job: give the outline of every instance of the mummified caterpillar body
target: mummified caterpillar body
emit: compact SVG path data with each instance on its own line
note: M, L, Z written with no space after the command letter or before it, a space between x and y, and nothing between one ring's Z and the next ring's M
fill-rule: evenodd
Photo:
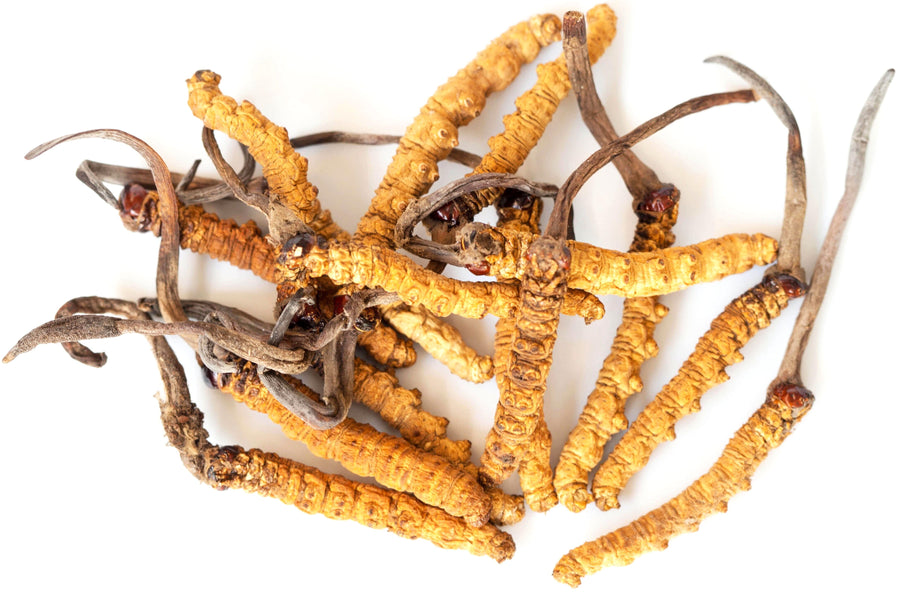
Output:
M357 358L354 365L354 399L378 413L388 424L397 429L404 438L421 449L432 452L454 463L469 463L471 455L471 444L468 440L454 441L447 438L446 429L448 422L446 418L434 416L421 408L421 393L416 389L411 390L402 387L394 375L378 370Z
M438 316L456 315L479 319L490 313L499 317L510 317L518 305L518 289L515 285L493 282L465 282L431 272L404 256L389 249L352 242L348 244L332 243L326 248L315 246L297 246L282 253L278 266L288 285L293 280L303 285L306 276L313 278L327 276L336 284L353 284L382 289L396 294L406 303L412 305L421 304ZM601 318L604 311L602 303L592 295L581 291L567 290L562 305L562 314L581 316L588 322Z
M237 488L280 500L310 514L322 514L330 519L352 520L374 529L384 529L408 539L423 538L442 548L463 549L475 555L486 555L499 562L512 557L515 547L512 537L489 524L477 528L435 507L431 507L406 494L328 474L294 461L255 449L248 451L236 446L213 448L205 453L207 482L222 489Z
M548 237L541 237L533 242L525 256L528 264L527 272L520 285L521 303L515 315L515 327L507 360L506 379L500 382L501 392L493 426L487 437L479 476L483 483L497 485L518 467L537 427L543 420L543 398L565 291L566 274L569 268L569 253L563 241Z
M613 340L610 353L604 361L593 391L589 395L585 406L562 451L555 471L554 484L560 500L574 513L583 510L592 498L587 488L589 474L602 458L604 447L611 435L627 428L628 422L624 412L625 403L631 395L640 391L643 385L639 373L642 362L658 353L658 346L652 338L654 327L667 311L663 305L656 303L656 297L639 297L624 300L623 319Z
M699 411L701 396L712 387L729 379L724 368L743 360L739 350L760 330L768 326L787 306L791 298L801 296L804 292L802 285L791 276L781 275L768 278L753 287L727 305L724 311L712 321L710 329L700 338L695 349L676 374L644 409L632 424L595 475L591 489L597 504L603 510L619 507L617 494L634 474L645 465L656 446L675 437L674 423L688 414Z
M276 251L253 220L240 225L230 219L223 220L199 205L180 205L178 209L181 248L208 255L214 259L227 262L241 269L249 270L255 275L269 282L276 282ZM121 212L128 226L150 231L156 236L160 236L161 228L158 204L159 198L157 192L144 190L140 185L128 184L123 191L138 195L130 200L135 203L140 199L140 207Z
M459 331L422 307L409 306L397 307L386 306L381 309L384 319L400 332L419 344L428 353L447 367L451 373L473 383L481 383L490 379L494 375L493 359L489 356L482 356L465 343Z
M427 504L440 507L452 515L462 517L472 525L482 525L489 519L490 499L473 476L443 458L418 448L403 439L382 433L368 425L359 423L348 418L332 429L316 430L292 414L274 398L260 381L254 365L248 363L237 374L221 374L216 377L219 388L254 410L268 415L289 438L304 442L313 454L323 458L334 459L350 471L361 476L370 476L385 486L410 493Z
M206 127L223 132L247 147L251 155L261 165L270 192L300 220L311 226L316 233L328 237L348 237L331 219L330 211L322 210L317 197L318 189L307 180L308 161L293 149L286 130L270 121L252 104L246 101L239 104L232 98L221 93L218 86L222 76L209 71L198 71L187 81L189 93L188 104L193 114L201 120Z
M780 384L771 389L765 402L736 433L711 469L680 494L668 502L631 523L600 538L577 547L560 559L553 572L553 576L560 581L574 587L579 585L582 577L610 566L623 566L629 564L638 556L646 552L666 549L670 539L680 534L697 530L704 519L713 514L726 511L728 502L733 495L750 488L750 478L770 451L782 444L797 423L811 407L814 399L810 392L796 385Z
M424 194L438 178L437 163L445 158L457 144L458 128L471 122L482 110L489 94L506 88L518 74L521 66L535 59L542 48L559 39L561 23L555 15L539 15L509 29L478 54L474 60L443 84L427 102L401 139L394 158L377 190L368 210L359 222L355 236L365 243L389 247L393 244L394 228L399 217L409 204Z
M764 265L776 260L777 241L765 235L732 234L684 247L671 247L651 252L619 252L576 241L568 241L568 247L572 255L567 287L583 290L592 294L605 294L629 297L661 295L676 291L698 283L715 281L729 275L745 271L755 265ZM502 279L521 279L524 274L523 256L536 236L511 232L475 223L461 231L464 249L480 257L488 267L487 274Z
M503 120L504 130L488 140L490 151L484 156L480 165L474 170L473 174L490 172L515 173L542 136L560 103L572 88L567 73L565 56L561 55L555 61L537 65L537 81L534 86L516 99L516 112L505 116ZM613 40L616 30L616 16L607 5L598 5L588 12L588 43L590 62L596 62ZM461 196L458 201L462 209L475 214L498 199L503 190L499 187Z
M612 435L627 428L628 422L625 416L625 405L629 397L643 389L640 371L643 362L658 353L658 346L653 337L655 327L667 314L668 310L655 296L626 298L623 304L622 320L614 337L609 355L605 358L594 387L590 394L574 428L570 432L561 452L554 476L554 486L561 502L572 512L581 512L593 498L588 488L588 475L601 460L606 443ZM663 185L660 190L650 194L649 199L635 203L635 212L639 219L629 252L647 252L670 247L675 238L671 230L676 221L679 207L675 187Z

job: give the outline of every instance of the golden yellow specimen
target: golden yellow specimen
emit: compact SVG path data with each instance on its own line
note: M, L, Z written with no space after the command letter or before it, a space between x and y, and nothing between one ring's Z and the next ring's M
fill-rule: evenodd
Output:
M797 281L787 278L772 277L756 285L728 304L723 312L712 321L710 329L700 338L695 349L676 374L638 416L594 476L591 489L597 504L603 510L619 507L618 494L633 474L646 465L650 455L658 444L675 438L675 423L684 416L700 410L700 398L712 387L727 380L726 367L743 359L740 350L759 330L768 326L787 306L791 297L802 293L793 284Z
M515 100L517 111L503 118L503 131L488 140L490 151L485 154L480 165L474 169L473 174L490 172L505 173L515 173L542 136L560 103L572 88L567 74L565 55L560 55L555 61L537 65L537 81L534 86ZM595 63L611 43L615 35L616 16L607 5L599 5L588 11L588 44L590 61ZM502 190L496 188L465 195L460 198L461 207L471 212L478 212L496 200Z
M576 241L568 241L568 247L571 253L571 267L568 277L568 287L599 295L612 295L630 297L659 295L681 290L694 284L713 281L774 261L777 253L777 240L761 234L733 234L683 247L671 247L651 252L619 252ZM501 279L521 279L525 272L525 253L537 236L524 233L516 233L493 227L483 227L477 231L478 238L469 249L481 257L488 266L488 274Z
M347 236L333 222L329 212L322 210L317 197L318 189L307 180L307 160L293 150L286 130L270 121L252 104L246 101L239 104L232 98L222 94L219 88L220 76L210 71L198 71L187 81L189 93L188 104L195 116L202 120L206 127L223 132L247 147L251 155L261 166L269 188L269 194L279 203L285 206L301 221L309 225L319 234L330 237Z
M322 514L330 519L355 521L370 528L383 529L410 539L423 538L442 548L465 550L475 555L484 555L501 562L512 557L515 547L512 537L490 524L474 527L457 517L453 517L440 509L429 506L406 494L372 485L356 482L337 475L328 474L296 462L257 449L245 450L239 447L217 447L206 454L206 472L211 483L222 488L237 488L280 500L310 514Z
M734 494L750 489L750 478L771 450L782 444L795 425L811 407L814 398L808 390L788 385L779 385L772 388L765 402L736 433L712 468L681 493L663 505L631 523L600 538L577 547L561 558L552 574L559 581L574 587L579 585L583 576L594 573L609 566L625 566L645 552L665 549L670 539L680 534L697 530L700 524L707 516L727 510L727 503Z
M473 282L461 281L432 272L420 266L407 257L385 248L352 242L347 244L334 243L325 248L314 246L307 249L297 246L283 253L278 265L288 285L292 280L303 286L307 276L313 278L326 276L336 284L353 284L382 289L397 294L403 302L412 305L421 304L438 316L457 315L478 320L488 314L504 317L511 315L518 305L518 289L514 285L494 282ZM602 303L590 294L569 290L563 299L562 314L583 317L587 323L601 318L604 312Z
M359 222L355 237L367 244L389 246L393 244L394 228L399 217L409 204L423 195L438 178L437 163L445 158L458 143L458 128L471 122L483 109L487 96L508 86L518 74L521 66L535 59L541 48L559 39L561 24L556 15L540 15L513 27L496 39L471 62L439 88L423 107L400 141L397 151L366 213Z
M472 475L458 468L443 458L418 448L403 439L379 432L369 425L356 422L348 418L334 428L320 431L314 429L292 414L274 398L260 381L254 365L247 363L239 373L218 375L219 388L254 410L265 414L282 429L289 438L304 442L312 453L320 457L335 460L357 475L370 476L385 486L411 493L427 504L440 507L452 515L465 518L472 525L482 525L489 519L491 500Z

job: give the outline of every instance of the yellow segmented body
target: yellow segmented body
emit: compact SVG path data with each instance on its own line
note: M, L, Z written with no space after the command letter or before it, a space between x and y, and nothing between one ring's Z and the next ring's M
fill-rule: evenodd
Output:
M467 441L452 441L446 435L447 418L434 416L421 408L421 393L416 389L411 390L403 388L395 376L378 370L357 358L354 367L354 399L378 413L388 424L397 429L404 438L421 449L432 452L454 463L469 463L471 455L471 443Z
M561 502L571 511L580 512L594 499L588 488L588 474L601 461L605 445L611 436L626 428L625 405L629 397L642 389L640 370L643 362L657 354L658 348L653 336L655 328L669 310L654 297L625 298L622 319L615 335L609 355L605 358L593 390L588 396L585 406L564 445L554 474L554 486ZM678 202L660 214L648 214L637 210L638 222L630 252L647 252L670 247L676 239L671 231L677 219Z
M355 243L347 244L332 243L325 249L315 246L308 249L308 253L301 254L299 249L283 254L278 269L290 283L295 278L301 286L305 281L304 276L315 277L326 276L339 285L353 284L382 289L397 294L402 301L410 305L422 305L437 316L445 316L454 314L469 318L479 319L490 313L499 317L508 317L516 310L519 296L517 286L507 283L461 281L434 273L420 266L408 258L389 249ZM601 318L604 312L602 303L589 293L568 290L563 300L562 314L581 316L588 322Z
M371 330L360 334L357 340L357 344L366 350L376 362L393 368L408 367L415 363L417 355L412 342L398 333L392 328L382 323Z
M481 163L472 174L488 172L515 173L544 133L559 104L571 88L564 54L552 61L537 66L537 84L515 100L516 112L505 116L503 120L504 131L488 140L490 150L483 158ZM616 18L614 13L607 5L599 5L588 11L587 42L590 62L596 62L613 40L616 30ZM495 201L503 191L499 188L493 188L460 197L460 201L469 212L477 212Z
M577 547L560 559L552 574L559 581L574 587L579 585L583 576L594 573L609 566L625 566L645 552L665 549L670 539L680 534L697 530L704 519L713 514L726 511L728 502L735 493L749 489L751 477L770 451L781 445L796 424L811 407L811 393L808 400L791 404L778 397L769 396L766 401L735 434L711 469L681 493L663 505L631 523L600 538Z
M596 294L605 294L629 297L661 295L677 291L698 283L715 281L729 275L745 271L756 265L765 265L775 260L778 241L763 234L732 234L683 247L671 247L651 252L619 252L576 241L569 241L568 246L572 255L571 268L568 279L568 287ZM490 233L493 253L483 255L489 267L488 274L501 279L521 278L524 273L523 255L536 236L493 228L479 231L483 234Z
M276 252L258 226L252 220L240 225L230 219L223 220L199 205L179 205L180 246L196 253L208 255L214 259L227 262L241 269L249 270L258 277L270 282L276 282ZM158 194L152 191L147 193L143 203L141 223L155 235L159 236L161 230L158 206Z
M471 122L483 109L487 96L508 86L517 75L522 65L535 59L541 48L559 39L561 23L555 15L540 15L511 28L478 54L475 59L440 87L427 102L401 139L394 158L377 190L368 210L359 223L355 237L367 243L388 246L393 244L394 228L399 217L409 204L425 194L438 177L438 162L444 159L458 143L458 128Z
M543 401L562 304L569 258L564 242L542 237L534 242L526 257L528 272L520 285L520 306L516 312L514 329L507 361L506 378L499 383L500 397L493 426L487 437L479 475L484 484L499 484L516 469L524 456L537 426L543 421Z
M206 127L222 132L246 146L253 158L261 165L269 190L303 222L310 225L317 234L329 237L346 238L346 233L340 230L332 220L329 211L323 211L317 197L318 189L307 180L307 160L296 152L291 145L287 131L269 120L252 104L246 101L239 104L232 98L222 94L219 88L220 76L210 71L198 71L187 81L189 93L188 104L193 114L201 120Z
M491 525L475 527L434 507L429 506L409 495L373 485L356 482L340 476L327 474L316 469L257 449L245 450L239 447L216 447L206 453L206 477L211 484L220 488L236 488L277 499L310 514L321 514L331 519L352 520L373 529L384 529L408 539L423 538L442 548L465 550L476 555L485 555L500 562L513 556L515 547L511 537Z
M385 486L410 493L429 505L440 507L452 515L462 517L472 525L483 525L489 518L490 500L475 478L446 460L416 447L403 439L382 433L370 426L348 418L334 428L320 431L314 429L292 414L273 397L259 380L254 365L248 363L239 373L219 376L219 388L254 410L268 415L289 438L305 443L312 453L320 457L334 460L356 475L372 477Z
M561 502L574 512L582 511L593 498L587 488L589 474L602 458L605 444L613 434L625 429L628 425L624 410L627 398L643 389L639 373L642 362L655 355L659 349L652 338L654 327L667 311L664 306L656 302L656 297L639 297L624 300L623 318L612 343L610 354L605 359L594 388L590 394L576 425L570 433L561 453L555 472L554 485Z
M473 383L481 383L490 379L494 374L493 361L490 356L482 356L465 343L459 331L421 306L409 306L402 304L398 306L386 306L381 308L384 319L400 332L419 344L423 349L447 367L451 373Z
M729 379L724 368L743 360L740 350L759 330L768 326L787 307L790 297L779 282L771 280L756 285L728 304L723 312L712 321L710 329L700 338L694 351L683 364L677 373L645 408L628 429L605 462L600 466L593 480L592 491L597 504L602 509L618 508L618 494L633 474L645 465L656 446L675 437L674 424L684 416L699 411L701 396L712 387Z

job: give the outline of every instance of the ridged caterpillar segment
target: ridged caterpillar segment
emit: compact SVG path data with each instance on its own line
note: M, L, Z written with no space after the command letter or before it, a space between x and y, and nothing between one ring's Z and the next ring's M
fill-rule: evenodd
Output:
M559 39L561 23L555 15L538 15L509 29L478 54L476 58L440 87L427 102L401 139L395 155L366 213L359 222L355 237L368 244L392 247L395 226L399 217L409 204L425 194L438 177L438 162L445 159L458 142L458 128L471 122L482 110L489 94L506 88L518 74L522 65L534 60L542 48Z
M664 316L667 309L656 301L657 297L637 297L624 300L622 321L614 337L610 352L604 361L593 390L588 396L587 401L561 452L555 471L554 486L561 502L571 511L580 512L593 498L588 489L588 475L602 459L604 447L611 436L627 428L628 424L624 411L626 400L644 387L639 374L642 363L657 354L659 348L652 337L655 326Z
M780 281L776 278L770 278L756 285L728 304L722 313L712 321L710 328L699 340L694 350L676 374L638 416L594 476L592 490L597 505L604 510L619 507L618 494L632 476L647 463L652 452L661 443L675 438L675 423L685 416L700 410L700 399L710 388L729 379L725 368L742 360L740 349L761 329L767 327L787 306L794 293L791 280Z
M565 283L570 257L563 241L542 236L532 244L526 257L528 264L527 272L520 285L520 304L515 316L515 324L507 361L506 378L499 385L501 392L493 426L487 437L479 473L482 483L496 485L503 481L518 467L530 444L535 430L543 420L543 398L565 292Z
M221 93L219 86L221 76L209 71L198 71L187 81L189 93L188 104L193 114L202 121L206 127L222 132L246 146L253 158L260 164L269 187L270 194L274 194L299 219L312 227L314 231L323 236L346 238L346 233L337 227L328 211L323 211L317 197L318 189L307 180L308 161L293 150L286 130L270 121L252 104L246 101L239 104L232 98Z
M475 555L485 555L499 562L512 557L515 547L511 537L490 524L474 527L440 509L426 505L410 495L326 473L294 461L256 449L247 450L234 446L213 448L205 453L205 473L208 482L217 487L241 489L279 500L310 514L321 514L330 519L351 520L374 529L385 529L402 537L426 539L441 548L465 550Z
M489 518L491 500L474 477L443 458L418 448L401 438L381 433L369 425L356 422L349 418L334 428L325 430L315 430L292 414L273 397L257 377L255 366L248 363L239 373L218 376L219 388L250 408L267 415L289 438L303 442L314 455L334 460L356 475L372 477L384 486L412 494L427 504L440 507L452 515L463 518L472 525L483 525Z
M315 246L303 250L299 248L283 253L278 265L288 284L295 279L302 286L306 276L314 278L326 276L337 284L352 284L382 289L396 294L406 303L412 305L421 304L434 314L442 317L453 314L469 318L480 319L489 314L504 317L511 316L518 306L519 291L515 285L506 283L461 281L431 272L404 256L389 249L354 242L349 244L332 243L326 248ZM562 314L579 316L589 322L602 318L604 311L603 304L589 293L570 290L565 292L562 305Z
M421 393L416 389L411 390L402 387L394 375L380 371L357 358L354 367L354 399L377 413L391 426L395 428L406 440L422 449L436 454L454 463L469 463L471 455L471 443L465 440L455 441L448 438L446 433L447 419L430 414L421 408Z
M567 242L572 258L567 287L599 295L605 294L628 297L651 296L670 293L698 283L715 281L729 275L743 272L757 265L764 265L774 261L777 251L777 241L763 234L731 234L683 247L671 247L651 252L620 252L577 241ZM477 243L491 245L491 251L478 251L488 266L487 274L502 279L521 279L524 274L524 254L537 236L524 233L516 233L496 228L483 228L477 232L483 238Z
M412 306L394 307L388 306L381 309L385 320L401 333L413 340L438 361L445 365L451 373L473 383L481 383L490 379L494 373L492 357L480 355L465 343L459 331L421 306Z
M779 385L774 388L764 403L735 434L711 469L678 495L663 505L629 524L593 541L584 544L572 550L560 559L553 572L554 579L574 587L578 586L583 576L594 573L607 567L628 565L643 553L666 549L671 538L684 533L696 531L704 519L711 515L727 511L728 502L736 493L750 489L750 479L760 464L772 450L780 446L813 404L813 395L803 388L792 385Z
M623 305L622 320L615 334L609 354L604 360L597 379L574 428L570 432L561 452L555 471L554 486L561 502L571 511L580 512L594 499L588 488L588 475L602 459L604 448L611 436L627 428L628 422L624 412L627 399L643 388L640 372L643 362L658 354L658 346L653 337L655 327L669 311L654 297L625 298ZM651 194L650 199L662 200L662 211L650 213L641 210L644 203L637 201L635 211L639 219L629 252L647 252L670 247L675 239L672 229L677 219L679 205L672 186Z
M481 163L471 174L490 172L515 173L542 136L562 100L566 97L571 87L567 72L565 56L561 55L553 61L537 65L537 81L533 87L515 100L517 111L503 118L504 131L488 140L490 151L484 155ZM592 63L597 61L611 43L616 33L616 15L607 5L599 5L588 11L588 40L589 56ZM478 212L496 200L502 192L500 187L462 196L459 201L468 212Z
M230 219L223 220L199 205L180 205L178 211L181 247L196 253L208 255L214 259L227 262L241 269L249 270L255 275L269 282L276 283L277 277L275 266L277 252L262 233L254 221L248 221L240 225ZM144 199L141 211L141 223L157 237L160 233L160 224L157 192L149 191Z

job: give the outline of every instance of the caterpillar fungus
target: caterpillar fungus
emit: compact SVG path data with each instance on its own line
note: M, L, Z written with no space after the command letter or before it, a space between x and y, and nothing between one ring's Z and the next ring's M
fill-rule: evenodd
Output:
M518 74L521 66L535 59L540 49L559 39L560 21L555 15L540 15L513 27L495 40L471 62L439 88L423 107L400 141L397 151L366 212L359 222L355 237L365 243L382 246L391 246L398 217L410 204L424 194L438 178L437 163L445 158L457 144L458 128L471 122L483 109L487 95L507 87Z
M622 319L613 339L609 354L604 360L594 387L590 393L576 424L567 437L554 472L553 485L560 501L571 511L580 512L593 497L587 487L589 473L601 460L605 444L611 435L627 427L624 410L627 399L642 389L640 370L643 362L657 353L658 347L653 337L655 327L669 310L654 296L625 298L623 305ZM629 149L612 161L633 199L632 207L638 221L629 252L645 252L670 247L675 239L672 229L677 219L680 193L673 185L661 182L654 171L645 164ZM600 146L613 142L618 137L597 92L589 62L584 18L580 13L570 12L564 16L564 42L566 61L583 121Z

